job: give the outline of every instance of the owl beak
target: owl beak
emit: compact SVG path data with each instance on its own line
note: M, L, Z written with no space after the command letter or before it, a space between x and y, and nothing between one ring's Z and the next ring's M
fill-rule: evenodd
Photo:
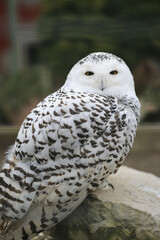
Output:
M102 92L105 88L104 86L104 82L101 78L101 83L100 81L101 87Z

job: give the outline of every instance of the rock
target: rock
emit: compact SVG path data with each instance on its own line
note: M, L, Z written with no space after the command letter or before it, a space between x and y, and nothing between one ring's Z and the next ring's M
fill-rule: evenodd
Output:
M98 191L87 197L83 203L68 217L49 231L49 236L55 236L51 239L62 240L160 240L160 179L151 174L125 167L121 167L116 175L110 176L109 180L114 186L116 190L110 192L104 191ZM44 239L50 239L49 237Z

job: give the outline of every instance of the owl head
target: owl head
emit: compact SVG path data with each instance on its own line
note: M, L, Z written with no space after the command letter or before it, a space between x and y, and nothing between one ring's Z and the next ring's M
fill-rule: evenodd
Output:
M112 54L103 52L96 52L90 54L84 58L80 60L77 64L75 64L69 73L66 80L64 87L78 91L92 92L107 95L122 95L126 95L135 96L135 90L133 77L130 70L124 61L120 58Z

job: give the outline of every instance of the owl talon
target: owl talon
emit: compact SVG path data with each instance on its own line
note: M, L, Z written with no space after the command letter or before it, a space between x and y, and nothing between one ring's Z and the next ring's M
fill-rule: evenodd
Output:
M108 187L111 187L114 192L115 187L114 189L114 186L110 183L108 183Z
M114 190L114 186L110 183L106 181L107 182L105 182L98 188L103 191L108 191L109 192L111 188L113 192Z

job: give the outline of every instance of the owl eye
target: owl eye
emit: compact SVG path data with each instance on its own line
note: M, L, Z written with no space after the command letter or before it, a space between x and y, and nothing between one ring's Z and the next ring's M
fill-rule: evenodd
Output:
M94 72L88 71L84 73L86 74L85 75L87 76L94 75Z
M118 71L116 70L114 70L109 73L113 75L119 74L118 73Z

